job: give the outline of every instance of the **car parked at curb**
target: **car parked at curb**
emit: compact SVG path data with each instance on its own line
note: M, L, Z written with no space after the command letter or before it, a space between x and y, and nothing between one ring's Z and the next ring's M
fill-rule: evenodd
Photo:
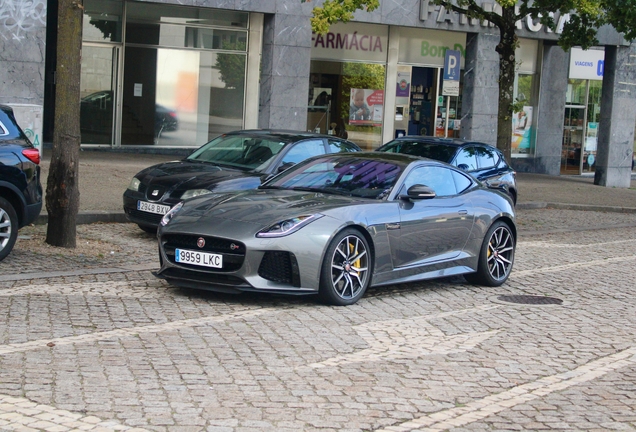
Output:
M357 152L361 149L353 142L330 135L323 135L309 132L270 130L242 130L223 134L204 145L182 160L157 164L143 170L134 176L123 196L123 205L127 218L147 232L155 232L163 215L174 205L182 200L202 195L257 188L266 179L309 157L328 153L349 152Z
M394 139L375 150L381 152L408 154L437 160L451 164L469 173L479 180L485 183L488 187L500 190L508 195L516 206L518 194L516 179L516 172L509 166L500 150L488 144L475 141L452 138L441 138L421 136L405 136Z
M17 239L19 229L31 223L39 216L42 206L42 187L40 181L40 153L33 145L17 123L12 108L5 105L0 105L0 260L4 259L12 250Z
M179 202L163 218L158 232L160 268L155 275L176 286L231 293L248 291L298 295L318 295L326 304L349 305L358 301L369 286L379 286L461 274L470 282L490 286L499 286L508 279L513 265L517 233L514 207L506 196L487 187L461 170L442 162L407 155L373 152L331 154L310 158L270 179L257 189L234 193L210 195Z

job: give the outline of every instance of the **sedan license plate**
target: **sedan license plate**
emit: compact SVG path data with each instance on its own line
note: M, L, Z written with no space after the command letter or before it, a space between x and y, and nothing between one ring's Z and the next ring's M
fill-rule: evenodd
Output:
M203 252L179 249L175 249L175 261L178 263L182 263L202 266L207 267L222 268L222 255Z
M164 205L153 203L142 201L138 201L137 205L137 209L145 212L164 215L169 211L171 207L167 205Z

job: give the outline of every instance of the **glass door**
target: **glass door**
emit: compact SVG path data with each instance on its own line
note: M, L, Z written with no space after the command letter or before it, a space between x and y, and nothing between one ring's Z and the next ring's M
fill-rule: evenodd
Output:
M586 125L586 110L585 106L566 105L565 112L561 159L561 174L580 174L582 166L582 152L585 135L584 133Z
M115 91L117 75L117 69L119 48L111 46L99 46L85 44L82 48L82 57L80 90L81 94L80 109L81 144L101 144L112 145L114 141L114 134L115 114L114 110L116 97Z

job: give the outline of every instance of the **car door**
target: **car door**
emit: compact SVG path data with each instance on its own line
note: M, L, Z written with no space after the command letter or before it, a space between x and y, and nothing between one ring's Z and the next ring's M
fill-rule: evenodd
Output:
M400 226L389 234L392 238L394 267L421 266L455 258L460 255L469 237L474 221L474 210L467 191L474 183L469 177L449 167L438 165L423 165L413 169L408 173L400 190L400 194L405 194L409 187L416 184L425 185L433 189L436 194L436 198L417 200L400 200Z

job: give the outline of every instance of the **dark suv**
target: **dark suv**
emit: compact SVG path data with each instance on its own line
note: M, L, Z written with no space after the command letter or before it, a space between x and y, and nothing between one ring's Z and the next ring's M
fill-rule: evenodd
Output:
M42 207L42 187L40 181L39 152L31 143L25 134L18 125L11 108L0 104L0 260L4 259L11 251L17 239L18 229L34 221L38 216Z

